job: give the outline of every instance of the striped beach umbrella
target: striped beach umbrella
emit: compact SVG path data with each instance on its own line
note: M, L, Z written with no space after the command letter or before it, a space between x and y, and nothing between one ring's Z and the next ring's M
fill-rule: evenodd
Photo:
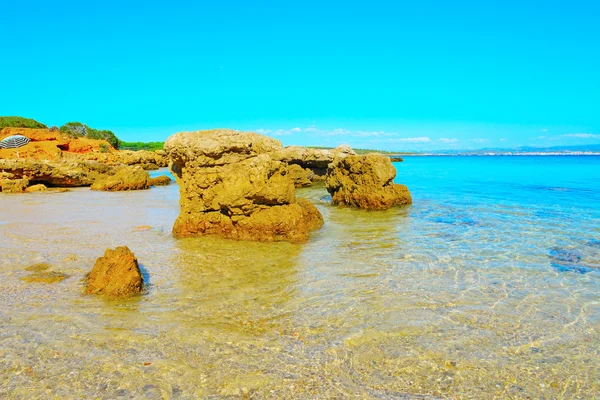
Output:
M13 149L17 149L29 143L30 139L22 135L15 135L7 137L0 141L0 148ZM19 158L18 149L17 151L17 155Z

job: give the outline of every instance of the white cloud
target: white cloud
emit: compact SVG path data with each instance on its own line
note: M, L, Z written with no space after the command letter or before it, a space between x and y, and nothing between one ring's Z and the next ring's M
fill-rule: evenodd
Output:
M472 139L472 142L477 143L484 143L488 142L488 139L482 138L476 138Z
M294 127L296 128L293 128L289 131L294 132L300 132L302 129L298 127Z
M454 143L458 142L458 139L456 138L440 138L439 141L445 143Z
M546 132L549 130L545 128L540 130L542 132Z
M572 133L570 134L566 134L562 136L567 137L569 137L587 139L600 139L600 134L580 133Z
M411 138L406 138L390 139L390 140L408 143L427 143L431 141L432 140L428 137L413 137Z

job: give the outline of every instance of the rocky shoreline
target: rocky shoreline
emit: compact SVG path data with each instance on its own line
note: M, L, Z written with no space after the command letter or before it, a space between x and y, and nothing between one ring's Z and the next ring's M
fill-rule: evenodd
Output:
M75 187L88 187L92 190L107 191L142 190L169 184L171 180L168 176L151 177L147 171L169 166L179 185L180 195L180 213L171 229L175 238L214 235L236 240L306 242L313 231L320 229L325 222L316 206L304 198L296 198L295 189L320 182L331 195L333 205L356 207L369 210L384 210L395 206L411 204L412 200L407 186L395 184L396 171L389 157L376 154L357 155L348 145L342 145L334 149L305 148L295 146L283 147L281 141L256 133L222 129L176 133L165 142L165 151L119 151L103 140L65 137L50 129L5 128L0 131L0 139L9 135L21 134L31 138L31 142L17 151L0 149L0 189L3 194L66 191ZM89 282L109 282L111 273L120 273L106 260L118 253L117 258L127 259L124 269L133 272L133 279L127 273L126 285L136 290L107 289L90 286L88 293L120 295L138 294L143 285L135 257L120 247L117 252L107 251L105 259L88 278Z

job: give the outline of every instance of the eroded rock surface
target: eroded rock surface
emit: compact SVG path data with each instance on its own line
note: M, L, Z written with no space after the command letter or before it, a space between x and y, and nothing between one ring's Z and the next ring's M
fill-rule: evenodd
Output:
M127 166L118 169L114 174L108 175L97 179L91 186L91 190L108 191L115 191L138 190L146 189L150 188L150 177L147 171L145 171L141 166Z
M42 183L48 186L71 187L90 186L94 181L100 177L114 173L115 169L105 164L89 161L56 161L25 159L0 159L0 171L10 174L16 178L26 178L35 183Z
M341 145L333 149L323 149L294 146L289 146L279 150L273 154L273 158L291 165L294 164L301 166L303 168L308 168L313 170L326 169L336 158L343 158L349 155L354 155L356 154L349 145Z
M332 203L337 204L342 204L372 210L384 210L399 205L411 204L412 200L409 190L405 185L394 184L393 181L396 175L396 171L389 157L375 154L359 155L354 155L338 159L330 166L327 172L325 183L327 190L332 196Z
M29 184L29 180L26 178L19 179L3 179L0 185L3 193L24 193Z
M306 187L311 185L313 181L311 178L314 174L310 169L305 169L300 166L301 165L293 164L288 166L288 174L292 180L296 188L302 187Z
M88 275L87 284L87 294L102 294L111 297L120 297L132 295L141 292L143 287L144 282L142 274L139 267L138 260L128 247L122 246L115 249L107 249L103 257L98 258L92 270Z
M27 179L29 183L37 186L30 190L44 189L37 184L42 184L48 187L78 187L94 185L93 190L131 190L146 189L150 187L149 180L149 174L139 166L124 166L120 164L113 166L98 162L92 161L61 160L57 161L25 159L0 159L0 172L5 176L10 176L10 179L3 179L1 184L4 192L8 193L13 190L15 183L11 182L23 179ZM7 190L3 189L6 181Z
M170 184L171 182L171 178L165 175L161 175L153 178L150 178L150 185L153 186L165 186Z
M306 240L309 232L322 226L322 218L318 210L308 201L296 201L293 182L288 173L286 164L274 159L270 154L281 149L281 143L275 139L249 132L241 132L223 129L217 130L178 133L170 137L165 144L165 149L173 162L172 169L180 185L180 213L173 228L174 235L178 237L205 235L216 235L236 239L265 241L286 240L294 242Z

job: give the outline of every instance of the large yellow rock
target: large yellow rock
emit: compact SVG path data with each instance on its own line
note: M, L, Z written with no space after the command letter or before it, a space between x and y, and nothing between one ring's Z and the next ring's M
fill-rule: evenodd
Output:
M405 185L393 184L396 175L396 171L388 156L373 154L348 156L337 160L331 164L327 172L325 183L327 190L332 196L332 203L346 205L373 210L384 210L399 205L411 204L412 200L409 190Z
M176 237L215 235L235 239L269 241L284 240L296 242L306 240L309 232L322 226L322 218L318 210L308 202L302 201L296 202L294 184L288 173L287 165L272 158L270 153L282 147L279 141L255 133L226 130L183 132L172 136L165 142L165 149L173 161L172 168L180 186L180 202L181 212L174 225L173 232Z

